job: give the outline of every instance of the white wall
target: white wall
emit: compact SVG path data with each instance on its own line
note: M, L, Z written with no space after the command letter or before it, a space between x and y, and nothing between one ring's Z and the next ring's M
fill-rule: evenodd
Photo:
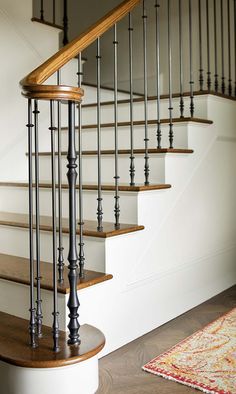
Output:
M0 101L1 114L0 119L1 146L0 147L0 180L14 180L27 178L27 164L25 154L27 147L27 131L25 126L27 122L27 101L22 97L19 82L23 77L56 51L58 47L58 32L51 28L46 26L31 22L32 10L32 0L21 0L19 3L14 0L0 0L0 46L2 55L1 62L1 78Z

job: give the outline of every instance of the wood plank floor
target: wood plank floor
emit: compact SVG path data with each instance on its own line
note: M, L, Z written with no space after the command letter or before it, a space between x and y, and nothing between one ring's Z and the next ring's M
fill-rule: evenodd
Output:
M141 370L142 365L158 355L212 321L216 319L236 306L236 286L235 286L220 294L168 323L114 352L100 360L100 385L96 394L193 394L201 393L199 391L145 372Z

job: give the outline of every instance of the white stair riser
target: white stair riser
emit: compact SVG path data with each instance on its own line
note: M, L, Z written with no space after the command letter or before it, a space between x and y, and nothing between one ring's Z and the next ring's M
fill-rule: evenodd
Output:
M188 141L187 137L188 131L188 124L184 123L178 123L174 125L174 146L181 148L188 148ZM83 129L83 150L97 150L97 129ZM107 128L101 128L101 145L102 149L114 149L114 127ZM130 149L130 129L129 125L124 127L118 127L118 143L119 149ZM133 134L134 138L133 146L137 149L144 149L144 140L145 126L143 125L141 126L135 126ZM149 142L148 144L150 148L157 148L157 125L148 125L148 134ZM169 147L169 124L163 124L161 127L162 138L161 139L161 147ZM68 134L67 130L63 130L62 135L62 149L67 152L68 146ZM78 135L76 131L76 139Z
M161 154L157 154L155 155L150 155L149 163L150 169L150 183L165 183L165 155ZM97 156L90 155L92 156L84 156L83 163L83 183L92 182L97 182ZM102 183L106 183L113 184L114 180L114 155L102 155L101 176ZM120 155L119 160L119 174L121 183L129 183L130 181L129 173L130 165L130 155ZM135 168L136 172L135 179L136 183L144 183L144 155L138 154L135 158ZM50 164L50 156L42 156L40 159L40 175L42 179L47 181L51 179ZM65 183L67 181L66 172L67 159L63 155L62 162L62 178Z
M0 195L0 210L3 212L28 213L28 192L27 188L2 187ZM120 221L124 223L132 223L136 224L138 219L137 214L138 194L135 192L120 192L120 206L121 210L120 215ZM96 220L97 204L97 190L93 191L83 191L84 211L84 219L91 220ZM114 192L106 191L102 193L103 201L103 220L113 222L114 220ZM43 215L51 216L52 209L50 204L51 200L51 190L42 188L40 190L40 214ZM62 191L62 215L65 219L69 217L68 200L68 190L64 189ZM10 198L14 192L14 200Z
M96 356L82 362L64 367L52 368L24 368L12 365L1 361L0 364L0 369L1 389L3 394L45 394L49 393L49 387L53 387L53 392L60 394L68 393L69 394L79 393L84 394L94 394L98 387L98 357ZM75 381L76 383L76 390L75 387Z
M28 258L29 254L29 249L28 244L29 234L28 229L24 229L15 227L5 226L0 225L0 235L1 253L13 255ZM86 269L89 269L104 272L105 256L105 247L106 240L101 238L89 237L84 237L84 241L85 245L84 247L85 253ZM41 253L41 261L52 262L52 232L46 232L42 231L40 239L41 245L40 251ZM67 265L68 247L68 235L63 235L64 257L65 262ZM78 249L79 252L79 246Z
M97 102L97 88L95 87L90 86L86 85L82 85L82 87L84 91L84 95L82 99L82 101L84 104L88 103L92 103ZM112 90L108 89L100 88L101 101L110 101L114 99L114 93ZM118 99L120 100L129 98L129 94L128 93L118 92ZM138 97L140 96L134 95L134 97Z

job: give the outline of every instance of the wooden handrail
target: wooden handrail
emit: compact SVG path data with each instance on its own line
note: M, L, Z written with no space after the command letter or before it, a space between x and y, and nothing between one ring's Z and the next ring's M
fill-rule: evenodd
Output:
M20 83L23 88L24 92L23 94L27 97L31 97L31 91L30 87L34 87L34 99L36 96L36 85L41 90L39 86L63 66L93 43L96 39L102 35L130 12L142 0L124 0L123 2L108 13L79 36L69 43L55 54L34 70L23 79ZM70 95L69 88L63 90L62 86L60 87L63 92L63 98ZM81 89L77 88L77 92L81 96L83 93ZM54 96L56 96L56 88L54 85ZM73 87L74 99L76 88ZM41 99L43 95L41 91ZM45 98L53 98L49 96Z

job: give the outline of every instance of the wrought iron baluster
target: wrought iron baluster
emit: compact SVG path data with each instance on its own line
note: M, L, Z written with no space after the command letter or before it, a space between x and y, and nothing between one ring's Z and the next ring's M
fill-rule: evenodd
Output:
M119 222L120 214L120 206L119 202L120 198L119 191L119 182L120 176L119 178L118 159L118 49L117 28L117 24L115 24L114 27L114 42L113 40L114 48L114 120L115 128L114 126L115 148L115 173L114 177L115 183L115 197L114 195L115 203L114 209L115 219L115 228L118 229L120 228L120 220Z
M179 59L180 65L180 117L183 118L184 116L184 107L183 88L183 50L182 45L183 47L182 32L182 0L179 0L179 51L180 61Z
M44 21L44 0L41 0L40 3L40 17L41 21Z
M199 79L200 91L203 91L204 85L204 80L203 71L204 73L203 67L203 63L202 44L202 15L201 0L198 0L199 19Z
M225 78L224 61L224 13L223 0L221 0L221 57L222 75L221 79L222 81L221 86L221 90L224 95L225 93Z
M160 110L160 15L159 17L160 9L160 5L157 0L156 0L155 5L155 13L156 33L156 63L157 75L156 79L157 87L156 85L157 97L157 135L156 133L157 139L157 148L160 149L161 147L161 139L162 135L161 131Z
M218 50L217 33L217 11L216 0L214 0L214 38L215 56L215 76L214 74L215 82L215 91L218 92L219 85L218 78Z
M228 0L227 5L228 26L228 77L229 75L228 82L228 93L230 97L232 94L232 81L231 64L231 17L230 13L231 9L230 4L230 0Z
M69 263L68 268L69 272L68 275L70 286L70 290L68 302L69 314L70 321L68 325L69 333L69 337L68 344L72 345L80 343L79 332L78 309L80 305L77 293L77 274L78 264L77 266L78 257L76 239L76 190L77 168L77 156L75 146L75 103L69 100L68 107L68 153L67 158L68 162L67 166L68 170L67 174L69 187L69 246L68 261Z
M55 104L53 100L50 100L50 125L49 129L51 133L51 167L52 189L52 219L53 241L52 253L53 261L53 314L52 312L53 318L53 324L52 328L53 338L53 350L58 353L59 349L59 316L58 305L57 282L57 235L56 212L56 167L55 144L55 133L57 129L55 126Z
M193 57L192 38L192 2L193 1L189 0L189 40L190 58L190 83L189 81L190 87L190 116L193 117L194 115L194 98L193 87L194 83L193 76Z
M209 27L210 23L209 17L210 19L209 10L209 0L206 0L206 22L207 40L207 88L209 92L211 88L211 68L210 47L210 31Z
M128 27L129 35L129 87L130 93L129 91L130 97L130 186L134 186L135 184L134 177L135 179L135 163L134 148L134 144L133 127L134 129L133 120L133 31L132 16L130 12L129 14L129 29Z
M42 321L43 317L42 312L41 286L41 281L40 258L40 217L39 194L39 160L38 137L38 116L39 112L38 107L38 101L34 99L34 111L33 109L34 116L35 146L35 209L35 213L36 245L36 282L37 286L36 309L37 333L40 338L42 335Z
M63 10L64 8L63 23L63 45L65 45L69 42L68 37L68 9L67 0L64 0L64 1L63 5L64 3Z
M30 98L28 101L28 121L27 125L28 131L28 172L29 194L29 249L30 271L30 319L29 323L30 343L31 347L34 348L37 346L36 341L36 313L34 295L34 256L33 233L33 181L32 158L32 134L34 126L32 122L32 101Z
M83 162L82 157L82 106L80 102L78 105L78 148L79 149L78 154L79 158L78 165L79 190L79 232L79 277L84 279L84 267L85 263L84 244L83 231L84 227L83 210L83 189L82 166ZM78 56L78 73L77 71L78 79L78 87L81 87L83 74L82 67L82 57L81 52Z
M97 63L97 148L98 170L98 192L97 203L98 201L97 210L97 221L98 223L97 228L98 232L103 230L102 220L103 222L102 197L101 174L101 90L101 59L100 42L100 38L98 38L97 41L97 57L96 55Z
M57 138L58 146L58 158L57 156L58 162L58 279L60 283L62 283L64 279L64 258L63 253L64 249L63 245L62 226L62 187L61 172L62 174L61 165L61 110L61 103L59 100L57 103L57 122L58 140ZM60 69L57 73L57 84L61 86L61 72Z
M167 12L168 16L167 19L168 31L167 35L168 39L168 64L169 94L169 109L168 107L169 113L169 146L171 150L173 147L173 140L174 136L173 131L173 107L172 86L172 49L171 30L171 26L170 5L170 0L168 0L167 5Z
M145 151L144 162L145 160L144 169L145 181L145 185L149 185L149 175L150 171L149 166L149 156L148 145L149 141L148 132L148 91L147 70L147 23L146 0L143 0L143 16L142 14L143 22L143 45L144 67L144 107L145 129L145 135L144 139Z
M236 0L234 0L234 62L235 78L235 87L234 94L236 97Z
M56 22L56 7L55 0L53 0L52 8L53 18L53 24L57 23Z

